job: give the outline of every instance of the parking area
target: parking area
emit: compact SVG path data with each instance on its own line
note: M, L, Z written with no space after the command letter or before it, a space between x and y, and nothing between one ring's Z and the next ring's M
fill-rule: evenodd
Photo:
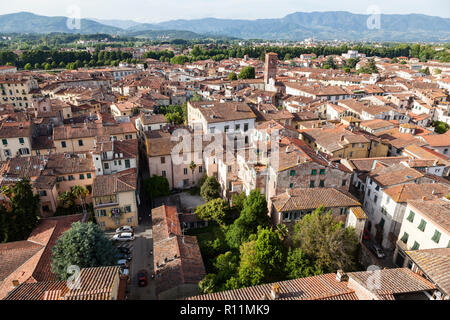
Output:
M153 272L153 256L152 252L153 248L152 235L152 230L151 226L141 225L134 229L135 240L131 241L120 241L116 242L116 247L125 247L130 249L132 258L129 264L129 281L127 287L127 299L134 300L152 300L156 299L155 292L154 280L152 280L151 276ZM137 275L140 270L147 270L148 276L148 283L146 287L138 287ZM116 232L112 231L113 232L105 232L111 239Z

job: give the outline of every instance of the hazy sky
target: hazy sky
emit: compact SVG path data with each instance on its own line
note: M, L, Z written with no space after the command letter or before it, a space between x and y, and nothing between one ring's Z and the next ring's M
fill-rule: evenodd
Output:
M71 6L77 6L80 10L82 18L116 19L130 19L140 22L157 22L175 19L191 19L209 17L240 19L279 18L291 13L299 11L307 12L318 11L349 11L355 13L366 13L369 6L377 6L381 12L389 14L394 13L402 14L411 13L419 13L450 18L450 0L444 0L301 0L16 0L10 1L0 0L0 14L27 11L42 15L55 16L69 16Z

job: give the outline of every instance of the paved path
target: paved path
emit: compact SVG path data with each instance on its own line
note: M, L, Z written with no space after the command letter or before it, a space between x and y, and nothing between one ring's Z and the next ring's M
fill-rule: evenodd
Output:
M129 288L130 292L128 298L131 300L156 300L154 280L151 279L151 275L153 271L153 255L149 255L153 248L152 229L148 226L139 226L135 231L135 240L133 241L132 258L130 269L131 280L129 284ZM149 275L148 284L146 287L138 287L137 280L137 276L138 270L146 269Z

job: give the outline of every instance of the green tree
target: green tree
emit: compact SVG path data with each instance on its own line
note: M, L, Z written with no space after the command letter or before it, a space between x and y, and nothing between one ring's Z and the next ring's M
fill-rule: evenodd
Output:
M170 195L170 192L169 183L166 177L159 176L155 175L151 176L153 177L147 178L144 182L144 186L146 193L149 197L161 197Z
M70 191L66 191L60 194L59 194L57 199L62 202L62 207L67 209L68 208L72 208L75 206L76 196Z
M40 213L39 211L40 205L39 195L34 195L32 187L28 179L23 179L12 185L2 187L1 191L4 196L9 200L9 204L7 212L9 222L7 239L10 241L14 241L23 240L27 238L31 232L37 225Z
M74 196L75 197L79 199L83 209L83 213L86 214L86 198L89 194L90 192L85 188L81 186L77 185L71 188L71 192Z
M208 274L199 282L198 286L200 295L201 294L207 294L212 293L216 291L216 284L215 286L216 280L216 275L214 274Z
M172 64L176 64L183 65L187 62L189 61L189 57L182 55L178 55L180 56L176 56L170 59L170 63Z
M252 234L256 234L259 227L266 227L270 225L270 220L268 214L267 203L265 198L258 189L251 191L249 195L245 200L243 206L240 216L236 219L232 225L230 225L226 232L226 239L231 248L239 248L241 244L247 241Z
M432 125L435 129L435 132L439 134L443 134L447 132L449 129L449 125L447 123L440 121L433 121Z
M356 269L356 256L358 245L358 240L355 232L353 228L344 228L342 222L337 222L333 217L330 211L326 214L323 206L315 210L313 213L305 215L295 226L294 237L294 243L295 247L300 248L306 255L314 260L316 269L322 270L326 273L331 272L335 272L339 269L350 271Z
M235 72L231 72L228 76L228 78L230 81L234 81L238 79L238 78Z
M32 69L32 65L29 63L27 63L24 67L25 70L31 70Z
M205 181L201 187L200 194L204 200L208 202L214 199L219 198L220 198L220 185L216 178L213 176L209 176Z
M58 276L60 280L66 280L70 275L68 272L68 267L73 265L82 268L105 266L110 266L115 264L115 257L117 250L111 240L108 239L98 225L91 222L85 223L77 222L72 224L71 228L60 237L53 248L52 260L51 267L53 272Z
M215 199L211 200L204 204L196 208L195 213L198 218L204 220L210 221L212 220L219 224L222 227L230 223L230 214L231 210L227 202L219 197Z
M287 258L285 269L288 279L302 278L321 274L322 272L319 270L315 269L313 262L309 259L303 251L299 248L292 249L290 248L288 253Z
M217 270L216 285L220 283L220 286L224 286L227 280L229 280L232 276L236 275L239 265L239 260L238 256L230 251L227 252L218 256L214 264L215 269Z
M272 282L281 279L285 257L284 247L277 233L270 228L261 228L258 232L258 236L255 245L255 260L256 264L263 272L265 282Z
M244 67L239 74L239 79L254 79L255 77L255 68L251 66L246 66L248 67Z

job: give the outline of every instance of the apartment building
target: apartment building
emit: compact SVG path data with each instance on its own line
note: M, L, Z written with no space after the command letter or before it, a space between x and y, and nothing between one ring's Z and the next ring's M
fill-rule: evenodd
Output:
M101 228L108 230L117 228L124 225L134 226L138 226L138 210L136 197L138 193L137 186L137 169L130 169L115 174L105 175L101 175L95 178L93 182L93 199L95 219Z

